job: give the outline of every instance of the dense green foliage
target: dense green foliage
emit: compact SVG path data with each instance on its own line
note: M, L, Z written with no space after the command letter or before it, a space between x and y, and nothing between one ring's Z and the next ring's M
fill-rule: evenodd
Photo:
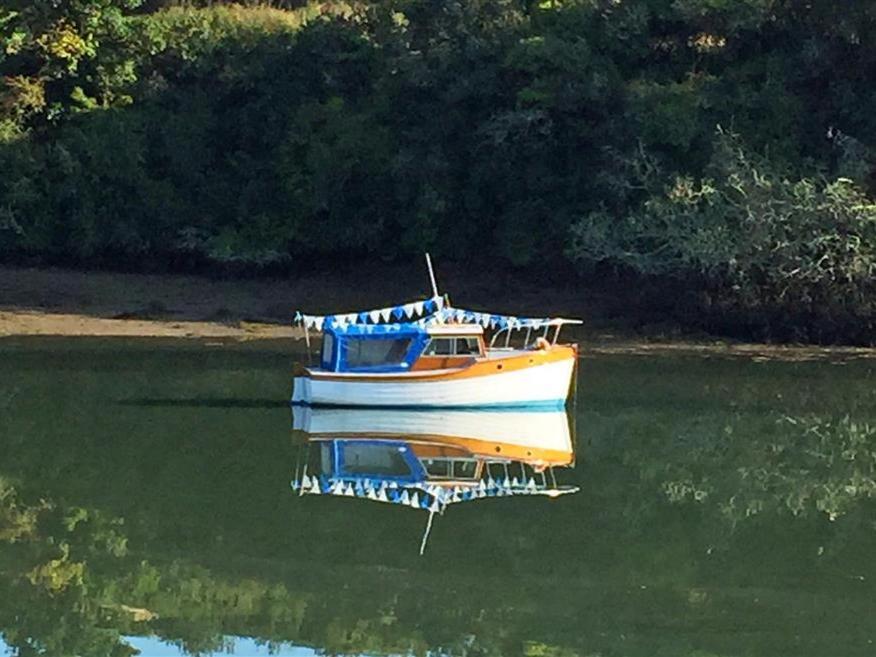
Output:
M761 321L784 316L808 318L834 339L849 331L858 314L873 315L876 286L876 207L849 178L789 180L778 176L762 158L752 161L734 138L720 134L707 171L710 177L698 180L679 176L667 191L658 190L635 212L619 220L605 211L593 212L573 226L569 256L589 264L605 261L620 263L643 275L692 276L702 279L713 312L742 312ZM854 337L864 340L871 326L860 326Z
M571 276L617 276L656 281L666 290L693 299L703 321L783 336L867 341L874 327L873 280L876 102L876 5L862 0L837 5L830 0L467 1L385 0L279 8L228 5L180 7L136 0L4 2L0 2L0 257L113 266L174 267L216 263L285 268L318 259L403 257L430 249L448 259L491 258L501 264L537 268L547 260Z

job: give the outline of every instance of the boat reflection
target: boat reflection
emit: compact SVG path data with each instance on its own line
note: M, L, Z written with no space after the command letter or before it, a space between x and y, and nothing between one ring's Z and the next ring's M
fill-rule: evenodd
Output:
M577 492L579 487L559 484L556 470L573 466L575 457L569 419L564 411L537 412L485 411L392 411L373 409L335 409L293 407L293 428L303 440L303 456L291 485L300 495L335 495L409 507L428 512L428 522L420 550L423 554L434 514L443 515L450 505L493 497L538 496L558 497Z

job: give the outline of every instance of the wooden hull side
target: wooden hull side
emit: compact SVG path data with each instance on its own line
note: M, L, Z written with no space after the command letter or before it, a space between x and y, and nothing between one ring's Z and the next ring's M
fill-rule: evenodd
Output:
M292 403L319 406L430 408L481 407L527 407L562 408L568 395L577 354L573 347L558 347L548 352L532 352L500 359L480 360L468 367L444 370L408 372L399 374L365 375L308 371L302 376L295 376Z

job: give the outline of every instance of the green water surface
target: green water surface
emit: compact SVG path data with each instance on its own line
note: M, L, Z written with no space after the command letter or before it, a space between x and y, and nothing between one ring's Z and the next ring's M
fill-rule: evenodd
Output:
M876 655L876 366L873 361L765 362L730 357L587 356L581 362L576 413L578 464L566 477L582 491L570 497L494 499L459 505L434 525L425 557L418 554L424 516L412 510L347 498L300 498L289 489L300 449L291 432L289 399L294 344L240 345L158 341L28 339L0 341L0 655L37 655L215 654L526 655L531 657Z

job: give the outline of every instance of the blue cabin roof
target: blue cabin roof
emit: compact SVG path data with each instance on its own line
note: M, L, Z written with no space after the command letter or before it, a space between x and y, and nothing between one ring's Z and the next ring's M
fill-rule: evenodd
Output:
M400 372L409 371L413 364L422 353L429 341L429 335L424 327L409 323L368 325L360 324L337 325L326 321L324 328L321 363L323 369L336 372Z
M424 326L413 323L375 324L336 324L327 322L324 329L324 333L329 333L337 337L354 336L358 337L365 336L378 338L383 337L411 337L428 336L427 330Z

